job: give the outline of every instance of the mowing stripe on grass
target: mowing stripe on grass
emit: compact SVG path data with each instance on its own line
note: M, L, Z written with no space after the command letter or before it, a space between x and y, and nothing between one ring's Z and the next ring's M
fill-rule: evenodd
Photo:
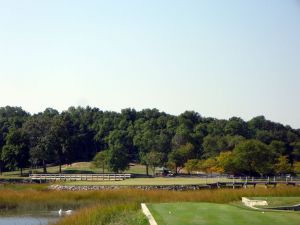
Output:
M149 221L150 225L157 225L157 223L149 210L145 203L141 203L141 207L144 214L145 214Z

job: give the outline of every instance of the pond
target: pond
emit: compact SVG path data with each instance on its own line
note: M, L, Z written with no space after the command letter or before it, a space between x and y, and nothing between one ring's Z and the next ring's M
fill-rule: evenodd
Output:
M59 220L61 217L58 212L59 211L48 211L44 212L38 212L22 213L18 212L17 214L15 213L11 213L4 215L0 215L0 225L44 225L51 224Z
M296 211L300 211L300 203L299 205L291 206L287 206L279 207L271 208L269 209L278 210L285 210Z

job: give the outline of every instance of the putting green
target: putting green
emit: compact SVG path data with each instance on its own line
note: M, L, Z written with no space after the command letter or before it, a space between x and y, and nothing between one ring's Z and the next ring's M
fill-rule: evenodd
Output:
M202 203L164 203L160 204L147 204L148 207L159 225L284 225L282 224L296 225L300 225L300 212L276 212L266 211L268 212L250 210L241 208L235 206L224 204Z

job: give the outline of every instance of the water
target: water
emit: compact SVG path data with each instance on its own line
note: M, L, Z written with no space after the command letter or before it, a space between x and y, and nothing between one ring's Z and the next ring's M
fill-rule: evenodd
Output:
M300 211L300 203L299 205L291 206L280 207L272 208L270 209L279 210L285 210L296 211Z
M46 225L51 224L59 220L60 216L59 216L58 212L52 212L38 212L23 214L14 215L10 215L0 216L0 225Z
M0 225L46 225L52 222L54 223L54 222L58 220L46 218L30 217L28 216L26 217L4 217L0 218Z

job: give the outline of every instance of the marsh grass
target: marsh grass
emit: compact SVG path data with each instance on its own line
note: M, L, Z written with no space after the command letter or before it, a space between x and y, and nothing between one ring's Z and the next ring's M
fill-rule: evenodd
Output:
M58 210L59 208L66 209L78 209L74 214L59 221L56 225L98 225L105 224L118 225L116 224L125 225L132 224L143 225L145 220L144 216L140 214L140 202L150 203L173 202L200 202L227 203L235 201L240 201L241 197L246 196L251 197L270 196L277 197L300 196L300 189L296 187L282 187L284 186L270 189L261 188L251 189L234 189L205 190L181 192L154 190L148 191L128 189L97 191L79 191L75 192L69 191L58 191L26 189L20 190L16 190L4 189L0 190L0 210L9 210L13 209L22 210L26 209L37 210Z

